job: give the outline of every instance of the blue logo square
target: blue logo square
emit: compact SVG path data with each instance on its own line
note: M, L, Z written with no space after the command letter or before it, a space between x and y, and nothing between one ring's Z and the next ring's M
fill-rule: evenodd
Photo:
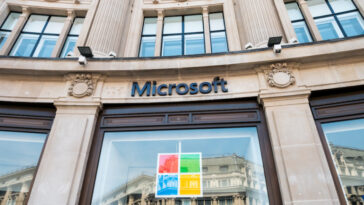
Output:
M178 175L176 174L165 174L163 175L158 175L158 179L157 194L159 196L163 196L178 195Z

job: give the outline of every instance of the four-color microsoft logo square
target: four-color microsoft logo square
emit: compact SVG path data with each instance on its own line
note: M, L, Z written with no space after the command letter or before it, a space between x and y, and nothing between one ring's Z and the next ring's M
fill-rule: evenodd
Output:
M156 181L156 197L173 197L202 196L202 174L201 153L167 153L165 154L158 154L157 170Z

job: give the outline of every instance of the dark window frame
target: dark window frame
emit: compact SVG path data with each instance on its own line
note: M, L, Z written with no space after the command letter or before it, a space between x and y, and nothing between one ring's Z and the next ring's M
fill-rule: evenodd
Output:
M330 17L334 17L334 19L338 26L344 37L342 38L346 38L349 37L346 33L337 16L343 14L351 13L356 12L358 12L363 19L364 19L363 15L359 10L357 6L353 0L351 0L355 8L355 9L350 10L342 12L335 13L335 12L329 1L330 0L324 0L329 9L331 13L332 14L317 16L318 17L313 17L314 20L324 18Z
M49 104L15 103L0 102L0 131L20 132L31 133L41 133L47 135L37 163L33 177L31 181L28 194L25 199L25 204L28 204L29 196L31 195L34 182L37 176L38 169L42 159L45 148L47 145L48 138L52 125L53 121L55 117L56 110L53 106Z
M210 30L209 31L210 41L211 53L228 53L229 51L229 47L227 35L226 29L225 18L224 14L221 10L220 12L214 12L208 13L208 17L209 27ZM227 50L226 52L213 52L212 47L212 41L211 34L214 33L218 33L220 32L224 32L225 34L225 38L226 42ZM221 13L223 18L224 29L222 30L218 30L212 31L211 29L210 14L214 14L215 13Z
M336 166L331 154L330 148L327 142L322 126L323 123L327 123L364 118L364 86L359 86L357 87L329 90L314 92L310 98L310 103L311 109L323 148L329 167L340 202L342 204L346 204L347 202L341 183L340 177L336 170Z
M142 34L144 33L144 29L145 19L150 18L155 18L157 19L156 26L157 28L158 21L158 17L147 16L143 18L143 22L141 36L139 42L138 57L141 58L147 58L154 57L154 53L153 56L143 56L139 55L141 54L142 43L143 37L155 37L156 40L157 31L156 30L156 34Z
M93 140L81 193L80 204L85 205L91 204L102 145L105 132L122 131L168 130L194 129L213 128L250 127L257 127L260 148L269 200L270 204L282 204L277 172L275 166L272 150L262 106L261 108L255 100L237 100L209 102L187 103L178 103L170 104L166 103L153 105L148 104L134 105L105 105L105 109L100 114L98 120L96 129ZM225 120L212 120L208 122L193 122L194 116L199 115L211 116L211 114L227 114ZM170 123L169 116L186 116L186 122L181 122L177 121ZM145 123L145 117L155 117L161 119L159 123ZM233 120L229 119L228 114L235 114L240 116L239 120ZM119 119L126 119L125 125L115 122ZM137 120L133 123L129 123L130 116ZM164 116L164 118L159 117Z
M164 16L163 21L162 32L161 39L161 43L160 56L166 57L183 56L189 56L205 54L206 53L205 36L204 37L205 30L204 25L203 14L202 13L200 14L196 14L182 15ZM182 47L181 48L182 52L181 55L165 56L163 54L163 49L164 37L166 37L167 36L181 36ZM195 34L202 34L203 38L203 44L204 52L200 54L185 54L185 36L188 35L193 35ZM165 18L169 18L167 17L180 17L182 18L181 25L182 26L181 33L164 34ZM186 16L198 16L196 15L201 15L202 19L202 32L185 32L185 20L184 20Z
M13 30L3 29L2 28L7 20L8 20L9 16L13 13L16 13L21 15L21 12L18 12L10 11L4 21L1 23L0 28L0 32L8 32L9 34L10 35L12 31Z
M51 17L63 17L67 18L67 16L55 15L51 15L32 13L28 18L17 38L9 53L10 56L10 54L15 48L16 44L18 41L21 35L23 34L38 35L38 38L32 51L30 55L31 56L23 56L23 57L42 58L44 57L35 57L33 56L36 50L43 35L50 36L60 36L60 34L49 33L45 33L45 29L46 29ZM32 15L42 16L46 16L48 17L40 33L36 32L29 32L23 31L29 20ZM15 54L14 56L16 56Z

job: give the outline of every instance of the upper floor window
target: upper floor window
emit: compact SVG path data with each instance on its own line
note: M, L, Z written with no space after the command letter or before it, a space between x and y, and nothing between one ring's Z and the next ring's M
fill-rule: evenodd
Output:
M223 16L224 15L220 12L221 13L213 13L209 14L210 33L211 45L212 53L227 52L228 50L226 34L226 30L224 21Z
M66 17L53 16L39 15L31 15L25 26L22 31L9 56L15 56L38 57L50 57L58 39L60 33L63 27Z
M75 19L66 40L61 54L60 57L66 57L69 52L73 52L81 30L84 20L84 18L75 18Z
M304 18L297 3L298 2L293 2L289 3L286 3L286 7L291 21L295 31L297 38L300 43L312 42L312 38L309 30L307 26Z
M189 55L200 54L205 53L204 34L202 15L192 15L188 16L181 16L165 17L164 22L162 42L162 56L168 56Z
M7 18L1 26L0 29L0 49L2 48L11 32L15 26L21 14L16 12L11 12L8 16Z
M139 56L142 57L150 57L154 56L155 50L156 35L157 27L157 19L156 17L153 17L149 18L145 18L144 21L143 29L142 34L140 46L140 51Z
M364 23L363 18L354 4L351 0L311 0L307 1L310 11L320 32L321 36L323 40L354 36L364 34Z

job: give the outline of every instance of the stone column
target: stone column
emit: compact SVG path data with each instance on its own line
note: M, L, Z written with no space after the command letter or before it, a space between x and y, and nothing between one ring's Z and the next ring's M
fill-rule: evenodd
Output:
M101 104L100 102L94 101L73 101L75 100L63 101L59 100L54 103L57 109L55 118L45 146L29 200L28 205L38 205L61 204L74 205L78 204L78 200L83 182L83 178L86 167L87 157L89 152L95 125Z
M209 18L208 6L203 6L202 9L203 19L204 29L205 45L206 53L211 53L211 46L210 35Z
M25 181L22 185L19 195L16 201L16 205L23 205L24 203L25 197L25 193L29 192L29 186Z
M231 0L229 0L224 2L223 7L224 16L226 31L227 39L228 43L229 51L237 51L242 50L241 47L238 29L237 26L235 13L233 1Z
M284 1L280 0L274 0L274 3L276 8L278 12L277 12L281 22L284 32L285 35L288 42L292 42L293 40L297 40L297 37L293 27L291 21L284 3Z
M218 205L217 198L217 196L213 196L212 198L211 196L212 201L212 205Z
M8 55L10 51L18 37L22 30L30 15L30 9L27 7L22 7L22 13L19 18L11 33L3 46L0 52L0 55Z
M143 1L138 0L133 2L133 12L131 13L130 26L128 32L126 32L125 37L127 40L123 49L124 51L124 56L122 57L137 57L138 55L138 51L142 29L144 15L143 14L143 8L142 10Z
M131 195L127 196L129 197L128 204L129 205L133 205L134 201L134 197Z
M62 51L64 44L67 38L69 32L73 24L74 18L75 18L75 14L74 10L68 10L67 13L68 14L66 20L64 24L61 32L58 39L53 51L51 57L58 57Z
M4 200L2 201L0 205L6 205L11 194L11 192L12 192L10 187L8 187L6 192L4 196Z
M154 56L160 56L161 54L161 53L162 35L164 15L163 9L159 9L158 12L156 33L155 50Z
M170 205L175 205L175 200L177 199L173 198L172 197Z
M339 204L339 200L323 149L315 123L314 119L311 112L308 98L311 91L301 88L293 91L281 92L276 92L260 94L259 99L263 104L274 155L276 167L282 195L283 204Z
M305 19L308 27L311 32L312 36L315 41L321 41L322 39L321 35L312 16L310 11L309 10L307 3L305 0L297 0L298 4Z
M162 199L161 201L161 205L166 205L166 203L165 199Z

